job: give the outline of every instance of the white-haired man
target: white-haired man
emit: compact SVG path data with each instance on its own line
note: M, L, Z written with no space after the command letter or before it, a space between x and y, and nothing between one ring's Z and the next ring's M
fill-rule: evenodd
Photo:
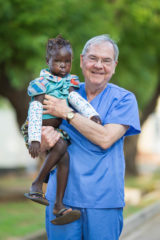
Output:
M108 83L115 71L118 61L118 48L115 42L107 35L101 35L93 38L88 41L85 46L80 57L80 64L84 77L85 83L81 84L78 93L90 103L100 115L102 121L102 125L96 123L78 113L75 113L71 107L67 105L65 101L48 96L46 96L44 103L45 112L64 119L61 128L69 134L71 140L71 144L68 149L70 157L70 169L67 187L63 201L69 207L81 210L81 218L70 224L59 226L53 225L50 221L54 217L52 212L55 195L56 170L51 172L47 190L46 197L50 203L46 210L46 227L48 239L61 240L101 240L118 240L122 230L123 224L124 190L124 183L125 163L123 149L124 137L130 135L137 134L140 132L140 128L137 103L134 94L113 84ZM59 134L50 127L44 127L42 131L42 146L44 143L45 148L49 148L53 146L59 138Z

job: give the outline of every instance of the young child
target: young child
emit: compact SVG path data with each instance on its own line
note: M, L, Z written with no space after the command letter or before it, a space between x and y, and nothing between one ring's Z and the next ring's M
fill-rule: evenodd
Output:
M40 77L30 82L28 89L28 93L31 98L28 116L28 140L29 152L32 157L36 157L40 154L41 131L41 126L51 126L58 128L62 120L50 115L43 115L43 108L42 104L44 99L45 94L51 95L63 99L69 99L74 108L75 108L84 115L99 123L101 123L100 119L98 115L88 102L83 101L81 97L76 92L68 98L69 94L70 93L79 87L79 78L75 75L71 75L70 73L72 62L72 48L69 42L58 35L56 38L48 40L46 58L49 69L45 69L40 72ZM45 197L42 188L44 180L47 175L54 166L57 165L57 184L56 201L54 207L53 212L56 217L52 222L54 224L65 224L77 220L80 216L80 211L65 208L62 202L67 181L69 168L69 156L67 151L68 141L68 135L62 131L60 136L62 136L53 148L49 151L37 177L32 184L29 193L25 193L25 197L39 203L45 205L49 205L48 201ZM78 101L82 102L81 107L76 105ZM76 98L76 104L75 104L74 98Z

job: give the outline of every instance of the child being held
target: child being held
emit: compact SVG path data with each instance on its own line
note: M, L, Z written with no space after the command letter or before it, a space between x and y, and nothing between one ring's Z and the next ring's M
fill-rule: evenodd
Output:
M100 119L98 115L88 102L84 101L75 91L72 96L72 92L79 87L79 80L77 76L70 74L72 62L72 56L73 56L71 44L60 36L57 36L56 38L48 40L46 56L46 59L49 69L43 69L40 73L40 77L30 82L28 89L28 93L31 99L28 116L28 140L29 152L32 157L36 157L40 154L41 132L41 126L52 126L57 129L61 123L62 120L51 115L43 115L43 102L45 94L47 94L62 99L68 99L74 108L85 116L89 117L94 121L101 123ZM68 141L68 135L62 131L61 133L61 137L52 149L50 149L37 177L33 182L29 193L24 193L26 198L44 205L49 205L48 199L47 201L42 190L43 183L45 178L52 168L57 165L57 186L56 199L53 212L57 219L52 220L52 224L64 224L72 222L76 220L80 217L80 211L66 208L62 203L68 177L69 165L69 155L67 151ZM84 103L76 105L79 100ZM75 102L74 98L76 98L76 103L72 104ZM71 94L69 98L67 97ZM69 115L68 120L69 122Z

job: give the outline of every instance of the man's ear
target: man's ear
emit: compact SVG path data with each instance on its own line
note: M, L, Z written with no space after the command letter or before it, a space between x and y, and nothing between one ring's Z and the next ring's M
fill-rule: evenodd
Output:
M83 60L83 56L84 55L80 54L80 66L82 69Z
M117 66L118 62L117 60L115 63L114 71L113 69L113 75L115 72L115 70Z

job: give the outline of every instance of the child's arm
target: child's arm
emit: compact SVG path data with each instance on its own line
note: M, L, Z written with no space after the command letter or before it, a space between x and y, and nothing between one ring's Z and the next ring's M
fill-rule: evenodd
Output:
M69 93L68 100L71 106L75 108L78 112L84 116L89 118L93 121L97 123L102 125L102 123L99 115L91 105L91 104L82 97L76 92L73 90L75 90L74 87L70 87L69 89Z
M33 101L30 106L29 117L29 125L28 129L29 141L29 152L33 158L38 157L38 156L40 152L41 134L42 120L42 103L44 98L44 94L40 94L42 95L35 96Z

